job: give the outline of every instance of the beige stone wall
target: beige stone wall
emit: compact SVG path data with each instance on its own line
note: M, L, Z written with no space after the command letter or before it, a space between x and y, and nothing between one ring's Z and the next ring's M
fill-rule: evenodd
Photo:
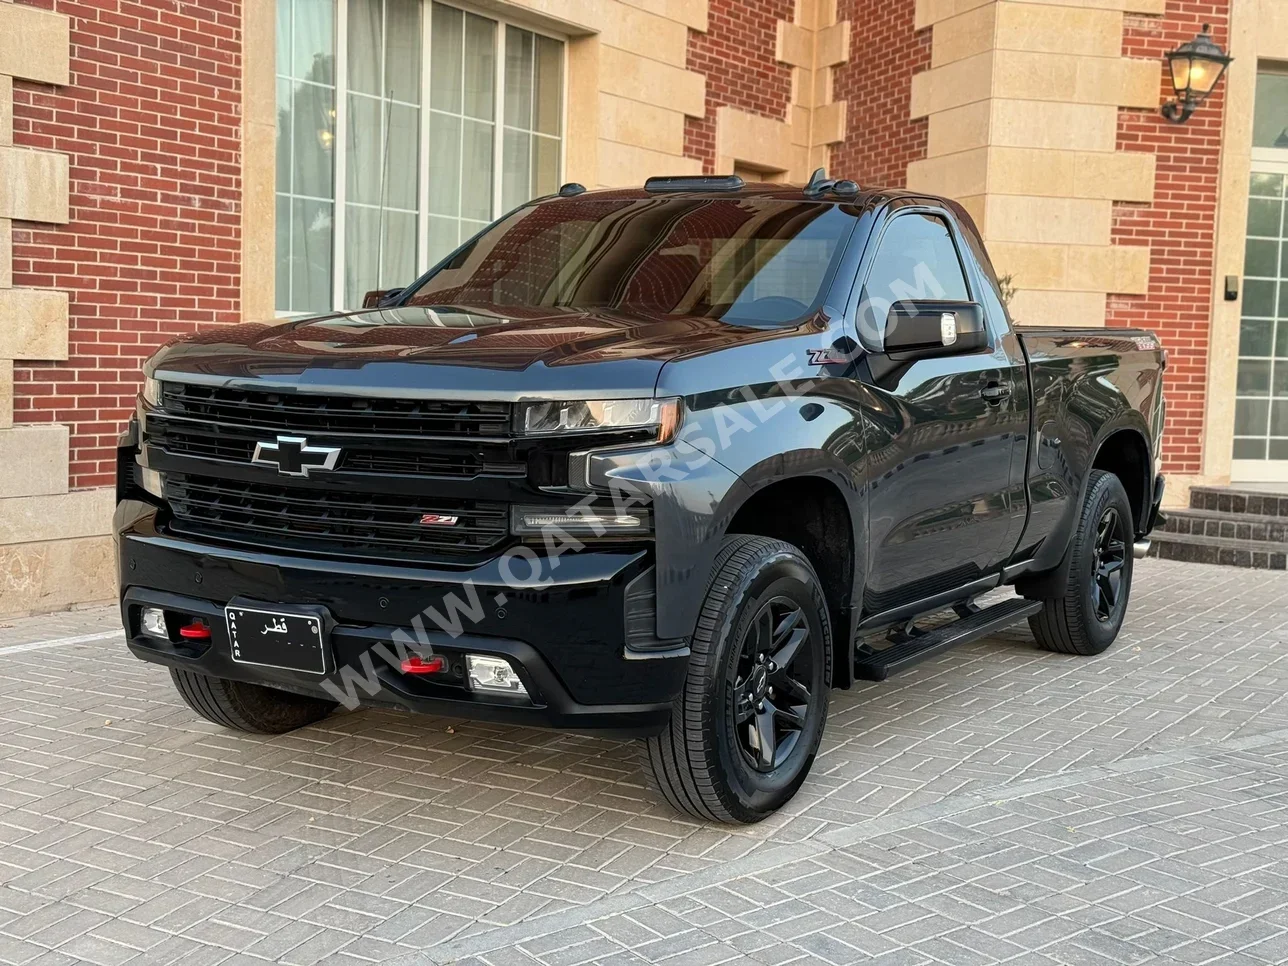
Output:
M0 616L52 610L113 597L110 527L113 496L109 489L68 492L69 437L66 426L45 424L13 426L13 361L66 359L68 355L68 298L64 292L12 288L12 220L66 224L69 205L68 158L63 155L13 145L13 80L17 78L55 85L69 83L69 22L67 16L5 1L0 3Z
M789 164L782 166L789 181L806 181L815 168L827 165L832 146L843 141L846 133L846 102L833 99L833 68L848 61L850 54L851 25L849 21L838 21L836 0L797 0L793 22L779 21L776 54L777 60L790 64L793 69L793 87L791 113L788 123ZM723 135L723 125L717 136Z
M243 0L242 123L242 221L241 305L243 318L247 320L265 320L273 317L275 308L275 205L277 110L276 79L276 0Z
M1215 278L1220 283L1226 275L1243 275L1256 75L1260 61L1288 62L1288 4L1281 0L1231 0L1230 49L1237 58L1227 71L1225 124L1222 134L1222 157L1218 201ZM1223 297L1224 284L1214 286L1207 395L1204 428L1202 476L1187 482L1202 483L1225 483L1230 481L1241 301L1226 302Z
M844 140L846 124L846 103L834 101L832 87L833 67L846 61L849 55L850 22L837 20L836 0L797 0L792 21L778 21L775 42L775 59L792 67L792 93L788 117L780 120L725 105L716 110L716 172L730 173L736 170L760 174L760 180L805 182L816 167L826 166L830 147Z
M1018 291L1011 309L1020 322L1042 324L1103 326L1108 293L1145 293L1149 274L1149 248L1111 245L1111 216L1114 201L1151 201L1153 196L1154 156L1115 151L1118 108L1158 106L1158 63L1121 57L1124 13L1163 13L1162 0L917 0L917 28L932 27L932 68L913 77L912 116L929 118L928 157L909 166L908 186L958 197L977 220L1000 274L1012 274Z

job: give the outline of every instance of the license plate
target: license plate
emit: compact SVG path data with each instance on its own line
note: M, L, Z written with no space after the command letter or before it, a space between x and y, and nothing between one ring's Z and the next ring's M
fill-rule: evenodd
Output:
M237 605L225 607L225 612L233 661L237 663L294 671L322 674L328 671L322 619L315 614L262 610Z

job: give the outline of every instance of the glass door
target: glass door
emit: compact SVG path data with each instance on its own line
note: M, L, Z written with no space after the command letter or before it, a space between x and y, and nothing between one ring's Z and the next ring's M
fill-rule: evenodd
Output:
M1266 69L1258 74L1244 267L1231 476L1233 482L1288 482L1288 219L1284 216L1288 205L1288 74Z

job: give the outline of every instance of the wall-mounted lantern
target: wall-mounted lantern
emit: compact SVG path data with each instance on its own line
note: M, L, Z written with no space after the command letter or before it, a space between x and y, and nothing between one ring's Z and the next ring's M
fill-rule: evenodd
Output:
M1210 24L1204 24L1202 31L1192 40L1166 54L1177 98L1162 105L1162 115L1172 123L1185 123L1198 107L1212 92L1232 60L1210 36Z

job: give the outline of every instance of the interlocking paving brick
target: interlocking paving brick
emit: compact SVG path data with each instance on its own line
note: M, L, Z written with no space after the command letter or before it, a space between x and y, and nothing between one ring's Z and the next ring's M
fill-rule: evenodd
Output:
M178 700L163 669L134 661L116 635L112 607L14 622L0 629L0 963L407 963L548 964L882 963L886 964L1285 963L1288 952L1288 576L1149 560L1139 564L1129 625L1113 650L1092 660L1038 651L1024 627L949 653L894 680L834 693L824 747L801 794L784 813L750 829L706 825L674 815L645 787L631 743L375 711L338 715L296 734L269 738L227 733L194 717ZM80 643L6 651L61 637Z

